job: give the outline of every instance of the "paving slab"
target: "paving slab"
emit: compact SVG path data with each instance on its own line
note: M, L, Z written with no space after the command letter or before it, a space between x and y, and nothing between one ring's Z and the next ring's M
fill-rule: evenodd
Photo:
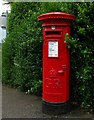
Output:
M94 114L89 114L85 112L81 109L79 108L77 108L73 110L69 113L61 115L47 115L42 113L42 101L41 97L40 97L33 95L27 95L23 92L20 91L16 89L10 88L6 86L2 86L2 118L37 118L46 119L44 118L51 119L59 119L66 120L64 119L71 120L89 120L90 117L90 120L94 120Z

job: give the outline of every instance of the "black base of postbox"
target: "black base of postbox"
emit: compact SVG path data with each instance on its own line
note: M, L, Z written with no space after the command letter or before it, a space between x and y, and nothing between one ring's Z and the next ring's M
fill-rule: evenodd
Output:
M63 103L51 103L43 101L42 104L42 112L46 114L53 115L57 115L64 114L70 112L70 103L69 102Z

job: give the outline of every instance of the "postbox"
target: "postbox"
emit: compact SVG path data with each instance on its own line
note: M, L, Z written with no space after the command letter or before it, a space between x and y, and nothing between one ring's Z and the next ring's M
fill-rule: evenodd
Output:
M70 79L70 55L69 51L65 38L67 33L70 37L70 21L71 21L75 20L75 16L71 14L60 12L51 12L49 13L43 14L39 16L38 17L38 21L42 21L43 33L43 87L42 98L43 102L42 105L42 109L43 113L52 114L60 114L68 112L70 110L69 103Z

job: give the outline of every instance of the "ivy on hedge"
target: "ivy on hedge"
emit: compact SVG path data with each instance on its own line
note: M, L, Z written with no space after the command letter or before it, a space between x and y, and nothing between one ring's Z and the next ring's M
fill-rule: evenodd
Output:
M72 23L71 24L71 37L66 36L66 40L68 43L68 47L70 48L71 60L71 78L70 76L71 82L71 101L76 101L86 109L94 107L94 80L93 82L94 74L94 68L93 70L94 64L94 48L93 50L94 44L94 3L64 3L60 2L39 3L35 3L31 2L33 3L13 3L11 4L12 8L10 15L9 13L8 30L8 34L6 39L3 43L3 56L2 54L3 60L3 83L7 84L14 87L19 88L27 93L31 93L40 95L41 94L42 84L42 29L41 24L37 20L38 15L45 13L54 11L65 12L76 15L76 21Z

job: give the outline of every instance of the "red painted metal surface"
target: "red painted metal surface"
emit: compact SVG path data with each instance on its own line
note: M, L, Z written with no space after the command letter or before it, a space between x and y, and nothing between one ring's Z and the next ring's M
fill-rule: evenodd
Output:
M69 99L69 94L70 80L69 82L70 76L70 55L69 50L65 41L65 34L68 33L70 37L70 22L71 20L75 20L75 16L70 14L59 12L52 12L50 13L44 14L39 16L38 19L40 21L42 21L43 31L43 94L42 99L47 102L58 103L67 102Z

